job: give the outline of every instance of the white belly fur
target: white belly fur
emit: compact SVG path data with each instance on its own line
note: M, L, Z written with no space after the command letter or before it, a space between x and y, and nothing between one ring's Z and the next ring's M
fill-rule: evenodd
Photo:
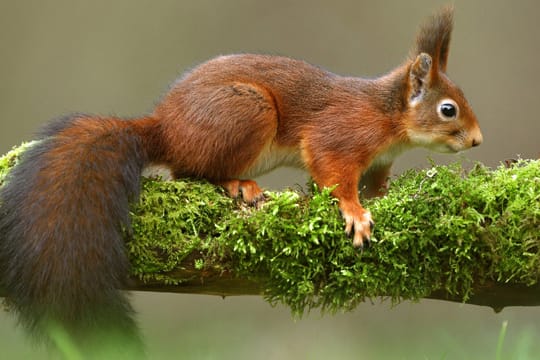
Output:
M171 169L165 165L157 164L149 164L143 168L141 176L145 177L150 178L160 179L164 181L169 181L174 180L173 173Z
M239 175L240 178L253 178L264 174L280 166L289 166L303 169L304 165L299 150L293 147L283 147L271 145L264 149L249 170ZM149 164L143 168L142 176L150 178L159 178L166 181L174 179L171 169L165 165L161 164Z
M377 155L372 161L368 169L372 169L390 166L392 164L396 157L400 155L404 151L410 147L406 145L394 145L396 146L391 146Z
M283 147L274 145L270 145L263 150L252 166L245 172L239 175L242 178L253 178L264 174L280 166L288 166L301 169L305 169L305 165L302 159L299 149L294 147ZM395 158L405 150L408 146L394 146L379 154L374 158L366 172L370 170L391 165ZM173 180L172 171L167 166L150 164L143 169L143 176L148 177L158 177L164 180Z
M288 166L302 169L305 167L299 149L295 147L288 147L278 146L274 144L271 144L264 149L251 167L245 172L239 175L243 178L253 178L264 174L280 166Z

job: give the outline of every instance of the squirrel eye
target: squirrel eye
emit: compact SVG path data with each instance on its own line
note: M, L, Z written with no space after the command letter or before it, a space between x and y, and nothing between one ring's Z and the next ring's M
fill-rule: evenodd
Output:
M440 109L442 114L447 117L454 117L456 114L456 109L454 105L453 104L445 103L446 104L442 104Z
M438 111L438 112L440 116L443 120L452 120L456 118L457 116L458 110L457 106L454 101L448 99L443 101L439 104Z

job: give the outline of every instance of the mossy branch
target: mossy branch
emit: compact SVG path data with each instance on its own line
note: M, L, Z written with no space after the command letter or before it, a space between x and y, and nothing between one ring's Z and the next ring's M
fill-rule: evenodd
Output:
M355 250L344 233L344 226L334 199L328 189L313 189L313 194L306 195L293 191L267 192L267 201L257 209L244 206L226 197L220 189L201 181L157 181L144 179L140 202L132 206L132 230L126 234L126 243L132 266L131 289L142 290L217 294L222 295L262 294L272 303L286 303L297 314L316 307L332 311L351 308L369 298L386 297L396 301L407 299L434 298L488 305L497 309L511 305L540 305L540 161L529 160L493 170L480 165L467 172L458 164L408 172L392 181L387 196L363 202L371 211L376 222L374 247L362 252ZM21 147L0 158L0 184L21 151Z

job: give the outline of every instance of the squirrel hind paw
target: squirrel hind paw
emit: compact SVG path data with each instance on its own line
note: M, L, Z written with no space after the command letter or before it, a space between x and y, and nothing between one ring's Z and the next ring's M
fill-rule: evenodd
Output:
M218 184L224 188L228 193L230 197L235 198L241 198L244 203L255 206L260 203L264 202L265 198L264 194L262 190L255 181L251 180L245 180L233 179L219 182Z

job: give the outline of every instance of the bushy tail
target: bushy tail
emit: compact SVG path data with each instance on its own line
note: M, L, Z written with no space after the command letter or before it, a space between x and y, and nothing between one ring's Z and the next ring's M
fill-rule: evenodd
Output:
M135 354L125 350L142 351L142 345L133 316L133 310L126 296L119 291L127 279L129 265L124 246L123 231L130 226L128 203L138 197L140 173L147 159L146 149L132 121L74 115L53 123L43 132L41 141L25 152L19 164L12 170L0 192L0 248L1 284L7 294L8 301L18 314L20 321L32 334L49 339L59 347L78 349L83 358L103 358L91 355L114 350L119 346L117 355L132 359Z

